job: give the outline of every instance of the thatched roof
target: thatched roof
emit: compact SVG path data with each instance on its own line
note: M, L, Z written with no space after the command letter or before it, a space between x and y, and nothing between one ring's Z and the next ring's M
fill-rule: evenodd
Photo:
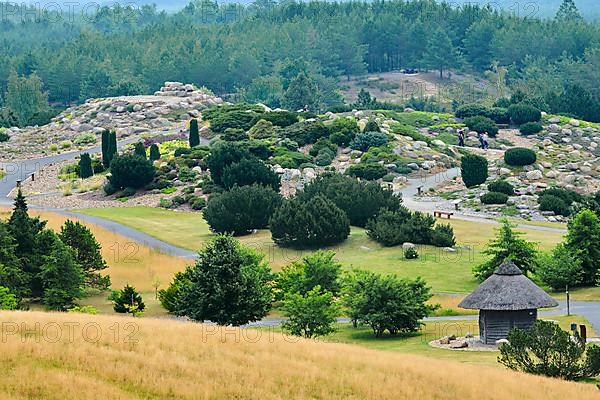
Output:
M474 309L504 311L512 311L554 307L558 306L558 303L544 291L527 278L515 264L507 260L486 280L472 293L465 298L458 306L467 309Z

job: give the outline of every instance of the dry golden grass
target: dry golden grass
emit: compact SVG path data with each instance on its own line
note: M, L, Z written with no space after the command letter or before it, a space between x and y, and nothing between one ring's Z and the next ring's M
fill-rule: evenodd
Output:
M0 398L5 399L201 399L391 399L553 399L576 398L580 400L598 398L598 389L591 385L572 383L516 373L495 367L474 366L410 355L382 352L344 344L324 343L286 338L277 334L250 330L226 329L167 320L131 319L115 317L29 312L8 312L0 315L3 342L0 350L3 362L3 372L0 376ZM138 330L128 340L126 334L134 329Z
M93 224L82 222L91 229L102 247L102 254L110 267L103 272L110 275L113 288L121 288L129 283L141 292L154 292L153 282L157 279L163 288L169 284L175 273L182 270L189 261L163 253ZM57 232L68 218L59 214L31 210L30 215L39 216L43 219L48 221L47 226ZM0 212L0 219L8 218L10 210L3 208Z

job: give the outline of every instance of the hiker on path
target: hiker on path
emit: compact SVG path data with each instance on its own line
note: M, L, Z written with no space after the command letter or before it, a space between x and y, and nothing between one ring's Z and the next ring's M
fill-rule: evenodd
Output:
M485 149L485 145L483 137L484 136L480 133L478 133L478 137L479 143L480 143L479 148L484 149Z
M458 132L458 136L459 146L461 147L465 147L465 139L464 130L460 129Z
M484 132L482 136L482 142L484 150L487 150L489 147L489 136L487 132Z

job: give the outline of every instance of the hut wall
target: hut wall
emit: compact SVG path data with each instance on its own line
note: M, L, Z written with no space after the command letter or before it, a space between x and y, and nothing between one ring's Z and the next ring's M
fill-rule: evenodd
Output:
M487 344L493 344L500 339L506 339L510 330L514 328L529 329L535 322L537 318L537 310L531 310L509 311L496 311L480 310L479 322L480 330L480 336L482 341Z

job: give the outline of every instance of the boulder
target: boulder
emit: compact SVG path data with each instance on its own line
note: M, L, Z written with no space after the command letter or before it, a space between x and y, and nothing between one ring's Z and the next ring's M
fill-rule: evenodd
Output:
M526 176L528 180L538 180L542 178L543 176L541 171L537 170L533 170L526 173Z
M412 248L416 248L416 246L412 243L408 242L404 242L402 246L403 251L405 251Z
M468 342L463 340L459 341L456 341L450 344L450 348L452 349L456 349L467 348L468 346Z

